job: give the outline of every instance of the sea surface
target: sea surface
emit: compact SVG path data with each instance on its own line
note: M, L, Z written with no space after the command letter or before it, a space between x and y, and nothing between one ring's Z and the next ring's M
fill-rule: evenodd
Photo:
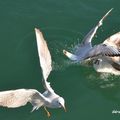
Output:
M120 112L120 76L117 76L109 74L104 74L98 73L91 67L85 67L78 64L74 64L63 55L62 50L65 49L71 51L83 38L89 31L93 27L94 27L101 18L109 9L114 8L110 15L106 18L102 27L98 31L96 35L93 40L93 44L97 44L104 41L108 37L117 32L120 31L120 0L0 0L0 91L23 88L29 89L30 88L36 89L42 93L44 89L41 82L42 78L41 68L40 68L38 55L35 35L34 28L39 28L43 33L44 37L46 40L52 57L53 63L53 70L50 75L48 79L56 93L57 93L65 98L67 111L65 113L63 109L48 109L51 113L50 120L120 120L120 113L113 113L114 110ZM45 112L43 108L41 108L37 111L31 113L32 107L29 103L27 105L19 108L12 109L8 108L0 107L0 120L48 120Z

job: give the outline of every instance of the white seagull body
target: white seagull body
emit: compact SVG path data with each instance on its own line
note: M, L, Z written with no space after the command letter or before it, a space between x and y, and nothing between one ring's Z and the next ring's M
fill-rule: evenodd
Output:
M61 107L65 109L65 102L63 98L56 94L52 88L51 89L50 83L47 82L47 79L52 69L52 62L50 53L48 49L46 41L44 39L42 34L39 29L35 28L36 37L37 43L38 53L39 55L40 65L42 69L43 77L43 85L45 89L45 92L43 94L34 89L19 89L15 90L1 91L0 94L0 106L8 107L13 108L23 106L27 104L29 102L33 105L33 109L32 111L36 110L42 106L44 106L45 109L49 118L50 115L48 111L47 111L46 107L53 108L61 108Z
M115 47L102 43L94 46L93 47L91 42L96 33L98 28L102 25L103 21L109 14L112 10L112 9L108 11L98 23L95 27L90 30L90 31L84 38L80 45L78 45L74 48L76 49L74 54L71 53L65 50L63 50L63 53L70 59L76 62L83 62L88 59L91 59L96 58L100 56L119 56L120 54L120 52Z
M120 56L109 57L105 56L103 57L99 57L98 59L94 60L93 61L93 65L94 69L98 72L104 72L111 73L116 75L120 75ZM117 33L111 36L102 43L105 44L106 44L114 47L119 50L120 50L120 32Z

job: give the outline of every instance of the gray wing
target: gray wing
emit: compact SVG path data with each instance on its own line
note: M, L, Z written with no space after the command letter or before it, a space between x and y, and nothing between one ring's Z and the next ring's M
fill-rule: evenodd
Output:
M104 44L100 44L96 46L95 46L85 55L84 59L93 58L94 57L98 57L99 55L104 56L110 56L111 57L116 56L120 56L120 54L119 49L115 48L115 47Z
M82 42L82 44L86 45L84 44L90 44L91 46L91 41L94 36L95 35L98 28L102 25L103 21L109 14L112 10L113 8L109 10L102 18L95 27L91 29L89 33L85 36Z
M50 53L48 48L47 45L46 41L45 41L43 36L39 29L35 28L36 37L37 43L38 53L39 55L40 65L42 69L43 75L43 79L44 77L43 81L45 89L49 91L54 92L54 91L51 87L49 82L47 82L47 79L52 69L52 62Z
M26 105L29 101L33 106L33 109L37 109L43 105L45 100L46 100L43 95L36 90L34 89L17 89L17 90L1 91L0 94L0 106L8 107L10 108L14 108Z
M63 52L66 56L72 60L77 60L78 59L77 56L81 54L79 53L82 52L85 50L92 48L92 47L91 43L92 39L96 33L97 29L102 25L103 21L109 14L112 10L111 8L102 18L95 27L91 29L89 33L86 35L81 43L82 44L79 44L74 47L74 52L75 50L74 54L70 54L72 53L68 54L70 53L65 50L63 50Z

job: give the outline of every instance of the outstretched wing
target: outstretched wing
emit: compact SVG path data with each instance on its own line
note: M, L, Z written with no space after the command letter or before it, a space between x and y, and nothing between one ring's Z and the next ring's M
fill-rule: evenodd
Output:
M100 44L96 46L95 46L85 55L84 59L86 59L94 57L98 57L99 55L104 56L110 56L111 57L116 56L120 56L120 53L118 49L112 46L111 46L104 44Z
M52 62L50 53L48 48L47 45L46 41L45 41L41 31L39 29L35 28L36 37L37 43L38 53L39 55L40 65L42 69L43 75L43 79L44 77L43 81L45 89L49 91L53 92L53 89L51 87L49 82L47 82L47 79L52 69Z
M34 89L17 89L17 90L1 91L0 94L0 106L8 107L10 108L14 108L26 105L29 101L33 106L33 110L37 109L43 105L45 101L46 100L44 96L36 90Z
M35 28L36 37L37 43L38 53L39 55L40 65L42 69L44 79L47 80L48 77L52 69L52 65L50 64L52 64L50 52L49 52L46 41L45 41L43 36L39 29Z
M85 36L82 42L85 46L85 44L90 44L91 46L91 41L94 36L95 35L98 28L102 25L103 21L109 14L112 10L113 8L109 10L102 18L95 27L91 29L89 33Z

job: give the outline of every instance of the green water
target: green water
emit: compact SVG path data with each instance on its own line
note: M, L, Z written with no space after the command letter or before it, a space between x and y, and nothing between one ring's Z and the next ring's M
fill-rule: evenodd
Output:
M79 41L81 41L84 36L98 21L109 9L114 8L112 12L104 22L103 26L99 30L95 39L94 37L93 43L99 43L111 35L119 31L120 31L120 8L119 6L120 2L116 0L60 0L10 0L0 0L0 90L16 89L21 88L34 88L42 92L44 91L41 81L42 77L41 70L39 66L39 61L37 52L37 48L35 38L34 28L37 27L41 29L47 42L52 55L54 70L49 76L49 80L52 86L58 94L64 97L66 101L67 112L66 113L61 109L49 109L52 115L50 119L53 120L116 120L120 119L120 114L112 114L112 110L116 110L120 111L120 77L112 75L100 74L96 73L93 68L88 68L77 65L73 65L62 53L62 49L72 50L72 47ZM0 108L0 120L48 120L44 111L42 107L37 111L30 113L32 108L30 104L23 107L14 109Z

